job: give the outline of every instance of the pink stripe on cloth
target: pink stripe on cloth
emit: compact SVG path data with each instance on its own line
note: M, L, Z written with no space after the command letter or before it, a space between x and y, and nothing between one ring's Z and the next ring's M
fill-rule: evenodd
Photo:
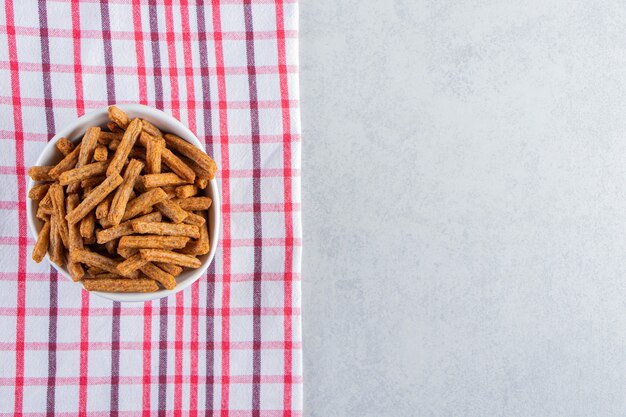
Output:
M41 350L48 350L51 343L53 344L55 349L59 351L74 351L79 348L80 342L73 343L65 342L54 343L53 342L25 342L25 349L34 351ZM260 344L260 348L269 350L273 349L277 350L281 350L285 348L285 343L278 341L267 341ZM142 342L126 342L120 344L120 349L142 351L144 347ZM93 342L88 344L90 350L103 350L110 351L112 342ZM233 342L230 349L237 350L249 350L253 348L255 342ZM13 343L0 343L0 350L10 351L14 345ZM181 345L185 348L191 348L194 342L188 342ZM167 346L172 349L176 348L174 342L168 342ZM294 346L301 347L301 344L296 343ZM192 373L191 377L198 377ZM11 379L6 380L11 382Z
M284 415L284 411L280 409L274 410L265 409L265 410L260 411L259 417L281 417ZM250 415L250 411L246 410L229 410L228 415L231 417L247 417ZM20 415L22 417L47 417L50 415L44 412L40 413L36 412L27 412ZM89 417L110 417L110 411L94 411L89 413ZM118 411L118 417L133 417L137 415L135 411ZM57 412L53 415L56 417L75 417L76 414L69 412ZM15 417L12 413L0 413L0 417ZM302 417L302 411L292 412L292 416L297 417Z
M14 8L12 0L6 0L5 5L5 14L7 30L6 41L10 63L10 90L12 99L13 113L13 126L15 134L14 148L15 160L15 170L17 186L17 199L19 209L17 213L18 223L15 231L18 236L17 245L17 258L14 266L18 274L16 293L15 314L16 319L15 330L15 343L14 350L15 354L14 395L13 411L15 415L21 414L24 400L24 383L25 365L24 359L25 353L24 348L25 336L26 270L27 233L26 228L26 214L24 208L24 201L26 197L26 188L24 160L24 143L23 114L21 106L21 87L17 63L20 56L17 49L17 41L14 26Z
M216 309L212 311L213 315L218 316L228 315L239 316L250 316L256 313L252 307L239 307L230 309ZM26 307L24 312L33 317L39 316L48 317L48 312L46 308ZM262 307L259 313L264 316L282 316L282 310L278 307ZM57 309L57 314L61 316L79 316L81 310L67 307L61 307ZM106 309L90 308L90 316L110 317L111 309ZM143 314L141 309L135 308L125 308L120 314L126 316L139 316ZM177 312L176 307L166 306L163 311L165 315L173 315ZM0 316L12 316L14 312L9 308L0 308ZM189 308L184 308L179 312L187 314L191 313ZM293 314L298 314L299 309L294 309Z
M239 274L231 274L231 281L236 282L245 282L252 281L255 276L251 273L243 273ZM264 282L269 281L282 281L285 276L281 273L264 272L262 275L262 279ZM48 281L48 273L37 273L31 272L27 274L29 281ZM17 280L17 272L0 272L0 280ZM214 279L213 282L222 282L222 275L213 272ZM300 274L295 274L291 277L295 281L300 281ZM93 310L91 314L96 314L97 310ZM126 309L123 311L132 311L132 309ZM8 311L11 311L10 307Z
M68 99L48 99L48 101L40 98L22 97L21 101L23 106L28 107L39 107L52 106L60 108L74 108L75 104L74 100ZM239 101L232 101L228 103L228 107L232 109L238 109L247 110L253 105L258 108L269 109L281 108L285 103L280 100L266 100L261 102ZM89 107L94 108L105 107L112 101L110 100L86 100L82 103ZM0 104L10 105L13 100L11 96L0 96ZM289 102L290 107L299 107L299 102L294 100ZM177 108L178 104L176 101L168 102L170 107ZM191 104L194 105L199 104L192 100ZM104 73L112 69L105 69Z
M5 220L0 227L0 284L0 322L12 339L0 338L0 354L8 371L0 374L0 390L11 398L0 400L0 416L204 415L278 417L302 415L300 261L302 240L300 223L300 141L297 40L298 34L297 1L266 0L184 1L181 6L172 0L55 1L38 3L31 13L21 13L15 0L6 0L0 22L0 71L8 81L0 84L0 104L12 110L12 117L0 117L0 154L5 155L0 167L0 209ZM218 183L222 198L223 227L214 261L200 281L171 298L137 305L113 303L91 295L56 273L45 260L37 266L28 259L35 240L26 223L26 170L55 132L89 110L116 102L150 104L175 116L192 129L218 164Z
M282 417L284 414L284 410L273 410L265 409L260 411L259 417ZM247 417L250 415L250 411L246 410L230 410L228 413L229 417ZM93 412L89 412L89 417L110 417L110 411L95 411ZM27 412L20 414L20 417L48 417L49 413L35 413ZM116 414L120 417L132 417L136 416L136 411L120 411ZM53 415L56 417L75 417L76 414L68 412L57 412ZM297 417L302 417L302 411L292 412L292 416ZM7 413L0 413L0 417L15 417L13 414Z
M155 76L156 72L160 73L161 68L127 66L121 65L116 67L116 74L121 75ZM42 63L24 61L17 64L19 72L39 72L44 71ZM49 64L49 71L56 73L73 73L74 69L71 64ZM187 67L184 69L191 69L197 73L203 73L205 76L218 74L216 68L212 67L207 64L200 67ZM247 72L247 67L243 66L232 66L223 68L226 75L245 75ZM83 66L81 69L83 74L104 74L106 69L98 64L93 66ZM278 70L275 66L256 66L257 74L276 74ZM299 72L297 65L287 65L287 72L295 74ZM0 60L0 69L5 70L10 69L10 62ZM137 42L143 42L142 37L138 35ZM139 101L148 104L147 98L144 102L141 98Z
M192 33L188 31L183 27L182 32L176 32L168 31L158 33L162 37L169 35L172 40L180 41L186 37L191 41L203 41L214 40L213 32L196 32ZM150 34L137 29L134 31L123 31L111 30L110 35L112 40L134 40L137 34L144 35ZM48 36L54 38L74 38L73 34L70 30L66 30L57 28L48 29ZM14 26L16 34L22 36L40 36L36 27ZM246 32L232 31L234 32L222 32L223 39L232 40L241 40L246 38ZM102 32L97 30L82 30L81 37L87 39L102 39ZM276 31L259 31L254 35L258 39L276 39ZM286 31L286 37L291 38L298 38L298 31ZM6 32L8 27L0 25L0 32Z
M284 141L282 135L260 135L259 139L261 143L275 143ZM47 134L39 133L29 133L28 140L32 142L38 141L41 142L47 142L49 138ZM249 143L250 137L241 135L231 135L231 144L235 144L239 143L242 144ZM0 140L14 140L13 132L0 130ZM293 134L292 139L295 143L300 141L300 135ZM203 102L203 107L206 107L206 101ZM210 121L208 122L203 121L203 123L207 123L210 127ZM207 147L207 152L211 153L208 148Z
M259 137L260 133L259 118L259 108L257 86L257 78L255 68L254 32L253 27L252 6L250 1L246 0L244 4L246 35L246 49L248 72L248 85L250 101L250 114L252 141L253 178L253 223L255 243L254 250L254 266L253 305L254 309L253 326L253 383L251 407L253 412L253 416L258 417L260 410L260 389L261 377L260 373L261 359L261 329L262 277L263 256L262 245L262 213L260 209L261 199L261 153Z
M248 384L254 379L253 375L238 375L231 378L230 382L234 384ZM272 384L282 384L283 380L282 375L265 375L261 377L261 382ZM26 377L25 380L29 386L45 386L47 383L47 378ZM89 385L110 385L110 377L104 377L90 377L88 380ZM77 378L73 377L58 377L58 386L71 386L77 384ZM133 377L120 377L120 385L136 385L142 378L135 376ZM0 378L0 386L11 386L12 380L8 379ZM174 376L167 376L162 380L167 384L172 384L176 381ZM189 382L191 377L187 376L182 377L183 382ZM156 376L152 378L156 381Z

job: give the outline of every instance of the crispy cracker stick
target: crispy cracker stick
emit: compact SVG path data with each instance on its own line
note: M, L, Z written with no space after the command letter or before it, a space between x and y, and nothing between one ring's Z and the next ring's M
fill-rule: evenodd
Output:
M140 269L144 274L153 279L161 283L165 289L173 289L176 285L176 281L174 277L170 274L164 271L157 267L149 262L144 264Z
M51 193L48 191L44 197L40 200L39 204L39 208L43 208L43 209L51 211L52 210Z
M128 202L122 221L130 219L149 209L154 205L162 201L167 199L167 195L161 188L156 188L139 195L139 196Z
M36 216L38 218L42 220L43 221L49 221L50 217L51 215L52 217L52 210L50 209L46 209L40 206L37 211Z
M138 119L133 119L126 130L122 139L117 148L109 166L106 172L107 176L120 172L138 136L141 131L141 121Z
M191 168L192 168L199 178L203 178L208 180L211 175L212 175L211 172L201 166L193 160L184 156L180 156L180 159L184 162Z
M91 191L75 209L66 216L67 222L74 223L80 220L88 214L99 203L121 184L123 180L119 174L115 173L108 177L98 186Z
M71 279L75 282L79 281L80 279L85 278L86 274L82 264L81 264L77 262L72 262L71 259L71 255L68 255L67 260L67 267L70 274Z
M29 190L28 197L29 199L36 200L42 200L46 195L49 189L50 185L49 183L38 183L40 184L36 184Z
M95 215L98 220L102 219L108 216L110 208L110 206L114 196L114 193L111 193L103 200L98 204L95 210Z
M192 169L190 163L194 162L186 158L184 159L177 156L164 146L161 153L161 159L163 163L161 166L161 173L165 173L169 169L184 179L189 179L189 182L193 182L195 175L194 169ZM142 146L147 148L149 143L153 141L157 141L163 138L158 138L150 135L145 132L142 132L137 142ZM207 177L209 175L208 171L204 171ZM150 174L153 172L147 172Z
M184 248L178 250L178 254L179 253L187 255L196 256L197 248L198 244L198 240L190 240Z
M179 185L188 183L189 181L180 177L174 173L162 173L158 174L147 174L143 176L143 185L147 188L151 188L165 186Z
M194 247L195 255L204 255L210 251L210 243L207 224L205 223L200 229L200 237L195 243Z
M81 187L86 191L85 195L92 189L96 186L103 182L106 178L107 177L103 175L99 175L97 176L91 177L81 181Z
M193 268L197 268L201 266L201 261L195 257L174 252L169 250L153 249L140 249L139 251L142 257L147 260L153 262L167 262L179 265Z
M50 170L49 174L51 178L56 179L60 176L60 174L70 169L74 168L78 160L81 144L78 144L74 150L70 153L64 157L64 159L59 162L55 167Z
M126 129L129 126L130 120L124 111L117 107L113 105L108 107L108 113L109 119L122 129Z
M60 235L58 234L57 220L56 216L52 215L50 221L50 239L48 248L50 260L54 263L60 266L64 265L64 256L63 247Z
M161 188L166 192L167 196L168 194L168 199L171 199L176 197L175 190L176 187L174 186L165 186Z
M175 223L180 223L184 221L188 217L189 213L183 209L177 204L168 199L167 199L155 205L156 208L164 215L169 218Z
M200 234L199 228L197 226L182 224L175 224L160 222L136 222L132 225L134 232L142 234L150 234L168 236L187 236L195 239L199 238Z
M82 249L83 247L83 241L79 229L79 225L76 223L68 228L69 242L69 250L71 251L77 248ZM66 199L67 211L71 211L79 205L80 199L78 194L69 194Z
M142 194L146 192L147 191L143 184L143 176L141 175L137 177L137 178L134 185L134 189L138 194Z
M74 150L75 146L73 143L66 138L64 137L60 137L62 138L59 138L55 145L60 152L65 156L72 152Z
M101 131L99 136L98 138L98 142L103 145L108 145L112 142L110 141L116 140L120 141L123 137L123 131L118 133L109 132L103 131Z
M97 244L104 244L116 238L134 233L133 229L129 222L124 222L117 226L103 229L96 231Z
M109 143L108 147L111 151L115 151L117 150L119 145L121 142L121 140L115 139Z
M145 131L142 131L137 141L137 142L140 146L147 147L148 140L149 141L155 139L157 139L157 137L150 134Z
M95 276L106 272L105 270L97 267L92 267L89 267L87 271L92 277L96 277Z
M154 292L159 289L157 283L151 279L142 278L140 279L135 279L131 280L125 279L88 279L82 281L84 288L88 291L113 292L138 292L142 293L149 292Z
M57 221L56 226L59 233L64 246L69 249L69 242L68 225L66 221L64 221L65 217L65 201L63 189L61 185L57 184L54 184L50 187L51 199L53 207L53 214L56 218Z
M122 184L120 186L116 191L111 204L108 217L108 222L114 226L119 225L123 217L126 210L126 207L136 179L143 168L144 164L138 160L132 159L129 163L125 171Z
M75 168L80 168L88 164L91 160L93 156L94 151L97 144L98 137L100 133L100 127L97 126L88 128L83 138L81 143L81 147L78 158ZM69 193L76 192L81 184L73 184L68 186L67 192ZM103 172L93 173L96 175Z
M206 210L210 207L212 203L212 199L208 197L191 197L184 199L178 199L172 200L176 203L183 209L186 210L195 211Z
M53 179L50 175L50 171L55 167L53 166L33 166L29 168L28 173L29 177L34 181L54 181L54 177Z
M197 195L199 190L198 189L195 185L189 184L188 185L184 185L176 187L176 196L181 199L183 199Z
M156 174L161 172L161 159L162 151L165 147L165 141L161 138L150 137L146 144L146 174Z
M149 122L144 119L142 119L142 130L148 134L153 136L160 137L162 136L162 132L155 126L153 125Z
M95 213L92 211L81 220L79 231L81 236L85 239L89 239L94 236L95 222Z
M118 274L114 274L109 272L103 272L95 275L88 276L84 276L83 279L129 279L129 278Z
M191 241L183 248L177 252L188 255L204 255L210 251L210 242L208 233L208 229L206 223L200 227L200 239Z
M201 189L206 189L206 188L208 184L209 180L205 178L196 178L195 183L196 186Z
M71 255L74 250L83 248L83 241L80 235L79 226L78 222L68 226L69 240L69 248L70 257L69 255L67 266L73 281L79 281L84 275L84 270L81 264L71 260ZM68 196L66 200L67 207L67 211L73 210L79 203L79 198L77 194L73 193Z
M148 262L144 259L138 254L136 254L126 259L118 265L118 269L122 275L128 275L134 271L138 270Z
M200 237L197 241L196 251L196 255L204 255L210 252L210 239L208 231L208 226L206 223L200 227Z
M32 254L32 258L36 263L40 263L47 252L50 240L50 222L48 221L44 223L44 224L39 234L35 245Z
M192 225L199 226L203 225L206 221L206 219L204 216L189 212L186 218L184 219L184 223Z
M136 221L146 222L157 221L161 221L162 217L160 212L154 212L123 223L117 226L99 230L96 233L97 239L97 243L102 244L106 243L111 240L124 236L129 235L135 233L131 225ZM119 247L118 252L119 254Z
M71 262L71 254L68 258L68 260L67 267L71 277L74 282L78 281L84 277L85 273L83 268L81 264L79 263Z
M52 211L48 209L44 209L44 208L40 206L37 211L36 213L36 217L39 219L43 221L49 221Z
M51 199L51 194L49 190L48 191L44 197L44 198L39 201L38 207L37 214L36 214L38 218L43 218L39 215L49 216L52 214L53 210Z
M108 157L108 151L107 147L101 144L98 144L95 149L94 152L93 159L96 161L106 161Z
M141 148L134 146L129 153L128 158L129 159L138 159L144 161L146 160L146 150Z
M95 266L112 273L119 273L117 269L118 262L112 259L106 257L102 255L83 249L76 249L72 254L73 261L80 262L86 264L90 266ZM128 276L133 278L137 278L139 274L136 272L128 275Z
M74 184L88 178L100 175L105 173L108 166L108 161L103 161L84 165L64 172L59 177L59 181L61 185L68 185L68 193L76 192L70 189L75 185L73 188L77 189L79 184Z
M164 163L175 173L180 177L184 179L188 182L193 182L196 176L195 172L184 162L174 154L167 148L163 148L162 153L162 158Z
M119 247L124 248L136 248L165 249L183 248L189 240L189 237L177 236L144 235L137 236L135 235L128 235L120 238Z
M138 251L137 249L129 248L119 248L118 246L118 254L124 258L126 259L138 253Z
M115 122L109 121L111 122L106 123L107 127L111 133L119 133L123 134L125 130L117 125Z
M116 254L116 252L118 244L118 239L108 241L105 245L105 248L108 254L112 255Z
M201 150L177 136L170 134L165 134L164 137L169 147L179 152L197 163L202 168L209 172L208 179L213 179L217 168L214 160Z
M175 277L181 274L183 270L183 268L177 265L161 262L154 262L154 265Z

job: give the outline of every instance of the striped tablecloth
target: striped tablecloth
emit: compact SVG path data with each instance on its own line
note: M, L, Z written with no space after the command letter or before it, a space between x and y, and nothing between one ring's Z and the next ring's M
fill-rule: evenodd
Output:
M0 10L0 302L0 416L148 415L301 416L302 394L300 303L300 136L298 76L298 3L278 0L191 2L154 1L4 1ZM55 131L86 112L113 103L141 103L160 108L189 125L219 165L218 181L223 201L223 228L215 261L201 281L168 299L142 304L118 304L90 295L58 274L45 261L35 265L30 258L34 238L26 225L26 171Z

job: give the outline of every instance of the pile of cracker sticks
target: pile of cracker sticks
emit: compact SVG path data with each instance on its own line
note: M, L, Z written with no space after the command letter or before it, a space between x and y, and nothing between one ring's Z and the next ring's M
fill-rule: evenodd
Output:
M82 139L75 144L61 137L55 145L64 158L55 166L33 166L27 172L35 184L29 191L29 198L38 201L37 218L44 221L31 257L39 263L48 252L51 261L60 266L66 265L73 280L82 282L86 290L113 292L153 292L161 288L172 289L176 286L176 277L186 268L197 268L201 266L200 256L208 253L210 248L207 211L213 201L203 193L217 170L215 161L204 152L177 136L162 132L149 122L136 118L131 120L121 109L110 105L108 112L110 121L106 130L96 126L87 129Z

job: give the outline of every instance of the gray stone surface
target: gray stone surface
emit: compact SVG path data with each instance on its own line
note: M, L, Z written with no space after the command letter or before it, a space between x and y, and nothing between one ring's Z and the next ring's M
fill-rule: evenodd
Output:
M301 76L303 135L303 195L304 225L303 310L306 416L615 416L626 414L626 40L624 3L599 1L301 0Z

